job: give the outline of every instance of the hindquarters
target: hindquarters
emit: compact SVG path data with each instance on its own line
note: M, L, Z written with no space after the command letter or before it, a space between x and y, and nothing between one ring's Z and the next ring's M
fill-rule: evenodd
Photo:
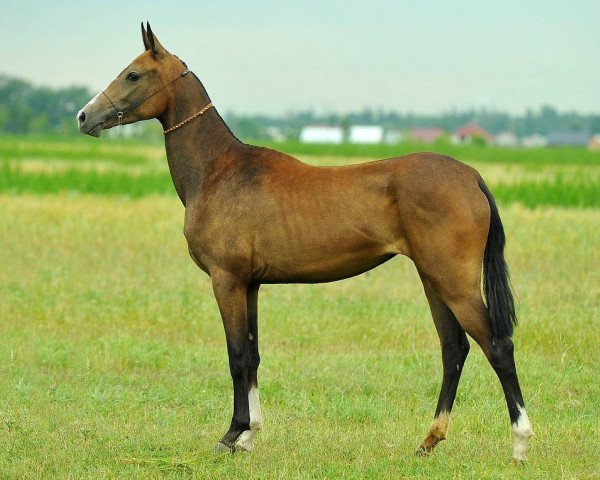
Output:
M477 340L485 343L488 338L510 338L516 321L513 298L509 283L508 268L504 257L505 237L503 226L493 196L478 173L472 168L448 157L430 154L424 154L414 162L413 170L402 175L398 202L399 216L408 246L407 254L414 262L422 276L432 289L449 307L462 308L467 304L474 310L480 312L478 321L465 320L463 328ZM483 282L487 306L483 300L481 287Z
M474 169L449 157L432 154L420 154L415 156L398 174L397 197L398 217L406 244L405 254L411 258L422 276L430 283L433 290L448 303L467 297L480 297L481 274L490 223L490 205L479 184L482 178Z
M526 456L528 440L532 433L517 375L511 337L516 320L513 299L508 277L508 269L504 256L505 236L501 220L493 197L481 178L473 169L445 157L438 160L437 168L420 169L421 177L429 172L429 176L425 178L412 177L413 181L409 188L411 202L399 202L409 247L409 255L415 263L420 274L442 345L444 376L434 422L418 453L427 454L446 436L449 414L468 347L464 333L469 334L481 347L502 384L515 437L513 455L514 460L523 461ZM484 274L483 282L487 306L482 295L482 270Z

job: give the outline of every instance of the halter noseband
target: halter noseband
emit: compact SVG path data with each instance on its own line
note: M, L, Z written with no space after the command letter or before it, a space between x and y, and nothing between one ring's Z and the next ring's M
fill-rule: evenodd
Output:
M101 92L108 100L115 111L118 119L118 126L122 125L122 119L124 114L136 108L177 80L187 75L191 71L186 68L186 69L173 79L155 91L147 97L138 102L126 109L118 109L116 106L103 89ZM172 127L164 131L163 134L165 135L184 125L195 118L202 115L208 109L213 106L211 102L200 110L200 111Z

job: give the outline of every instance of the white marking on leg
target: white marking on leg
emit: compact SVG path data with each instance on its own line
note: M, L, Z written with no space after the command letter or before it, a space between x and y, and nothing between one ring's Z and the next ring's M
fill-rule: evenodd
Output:
M520 461L526 460L527 451L529 438L533 435L533 433L527 413L523 406L517 405L520 414L516 422L512 424L512 427L515 438L514 442L513 459Z
M253 440L255 433L253 430L245 430L238 438L235 443L234 449L236 450L253 451Z
M257 431L262 429L262 416L258 389L256 386L252 386L249 391L248 396L249 405L250 421L250 427L252 431Z
M446 439L446 437L448 430L450 415L447 411L441 411L439 415L434 420L431 426L430 430L430 434L434 436L438 441Z

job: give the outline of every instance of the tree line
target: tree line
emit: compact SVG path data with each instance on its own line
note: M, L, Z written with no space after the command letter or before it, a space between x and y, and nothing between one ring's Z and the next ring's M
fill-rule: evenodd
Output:
M510 131L520 136L538 133L545 135L555 131L583 131L589 133L600 133L600 114L583 114L575 112L560 112L551 106L544 106L536 110L528 109L523 115L513 115L489 109L456 110L438 114L426 115L414 113L403 113L366 108L360 111L346 114L318 114L311 110L292 112L282 115L238 115L232 112L225 113L225 119L234 133L241 138L258 140L268 138L268 127L276 127L288 138L297 138L302 127L313 124L338 125L344 128L357 124L368 125L373 124L380 125L389 130L404 130L416 127L439 127L450 133L473 120L494 135L502 131ZM48 134L73 135L78 134L75 119L76 111L90 99L92 95L88 88L80 86L57 88L33 85L29 82L21 79L0 75L0 132L16 134ZM144 136L153 129L147 122L135 130L135 134Z
M527 109L523 115L513 115L499 111L487 109L455 110L438 114L429 115L378 110L366 108L360 111L346 114L317 114L310 110L299 112L292 112L286 115L274 116L263 115L243 116L228 112L226 119L232 130L242 132L250 138L262 138L267 136L266 127L278 127L287 138L298 138L301 128L307 125L325 125L340 126L345 129L353 125L381 125L387 130L408 130L412 128L423 127L441 128L450 134L469 122L475 122L492 134L508 131L520 137L535 134L547 135L553 132L585 132L589 134L600 133L600 114L583 114L576 112L560 112L552 106L546 105L538 109Z
M86 87L53 88L33 86L30 82L5 76L0 76L0 132L25 134L32 133L49 133L72 134L76 133L75 117L76 111L90 99L90 93Z

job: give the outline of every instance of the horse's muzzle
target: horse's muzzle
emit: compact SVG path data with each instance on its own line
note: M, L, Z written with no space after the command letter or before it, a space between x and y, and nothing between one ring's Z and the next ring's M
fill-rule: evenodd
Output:
M109 118L113 111L111 106L103 97L100 92L86 104L76 115L79 131L85 134L96 137L100 137L102 131L107 125Z

